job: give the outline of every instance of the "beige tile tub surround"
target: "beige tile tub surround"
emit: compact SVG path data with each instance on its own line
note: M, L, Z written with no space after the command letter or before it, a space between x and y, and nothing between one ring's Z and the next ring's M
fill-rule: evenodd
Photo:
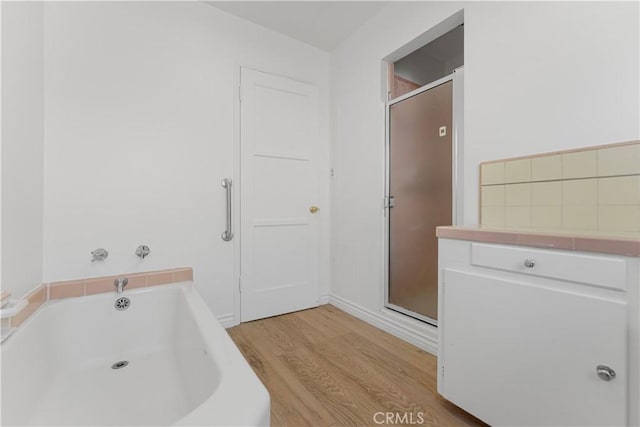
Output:
M108 292L114 292L114 280L119 277L127 277L128 283L125 290L172 283L176 283L193 280L193 268L177 268L166 270L145 272L76 280L56 282L40 285L24 297L28 302L28 306L10 320L12 326L19 326L44 303L49 300L79 297Z
M628 142L487 162L480 165L480 225L537 231L564 231L583 234L608 234L614 236L640 238L640 141Z

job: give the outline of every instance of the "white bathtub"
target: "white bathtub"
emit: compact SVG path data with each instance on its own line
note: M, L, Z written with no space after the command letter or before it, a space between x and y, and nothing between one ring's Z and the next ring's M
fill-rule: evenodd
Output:
M129 308L121 312L114 308L115 292L85 297L51 301L24 323L2 346L2 425L269 425L270 402L268 393L190 282L124 291L122 295L131 299ZM124 368L112 370L112 364L124 360L130 363Z

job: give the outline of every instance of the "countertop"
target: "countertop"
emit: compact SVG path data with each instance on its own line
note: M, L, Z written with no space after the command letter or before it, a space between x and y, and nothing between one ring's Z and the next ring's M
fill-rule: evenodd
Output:
M635 237L628 237L593 234L587 235L571 234L563 231L541 232L518 229L508 229L490 228L486 226L441 226L436 228L436 234L438 238L442 238L473 241L489 243L505 244L567 250L612 254L636 257L640 257L640 239Z

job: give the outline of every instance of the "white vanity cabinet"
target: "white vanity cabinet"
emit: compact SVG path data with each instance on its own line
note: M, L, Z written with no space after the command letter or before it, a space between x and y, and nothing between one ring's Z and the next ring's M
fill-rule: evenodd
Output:
M501 426L638 425L638 258L613 255L486 243L440 238L439 245L439 352L438 392L447 399L491 425Z

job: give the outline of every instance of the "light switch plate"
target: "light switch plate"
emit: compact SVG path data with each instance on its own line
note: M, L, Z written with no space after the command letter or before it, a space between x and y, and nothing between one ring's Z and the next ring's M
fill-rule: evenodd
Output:
M439 128L439 135L440 137L445 136L446 136L446 132L447 132L446 126L443 126Z

